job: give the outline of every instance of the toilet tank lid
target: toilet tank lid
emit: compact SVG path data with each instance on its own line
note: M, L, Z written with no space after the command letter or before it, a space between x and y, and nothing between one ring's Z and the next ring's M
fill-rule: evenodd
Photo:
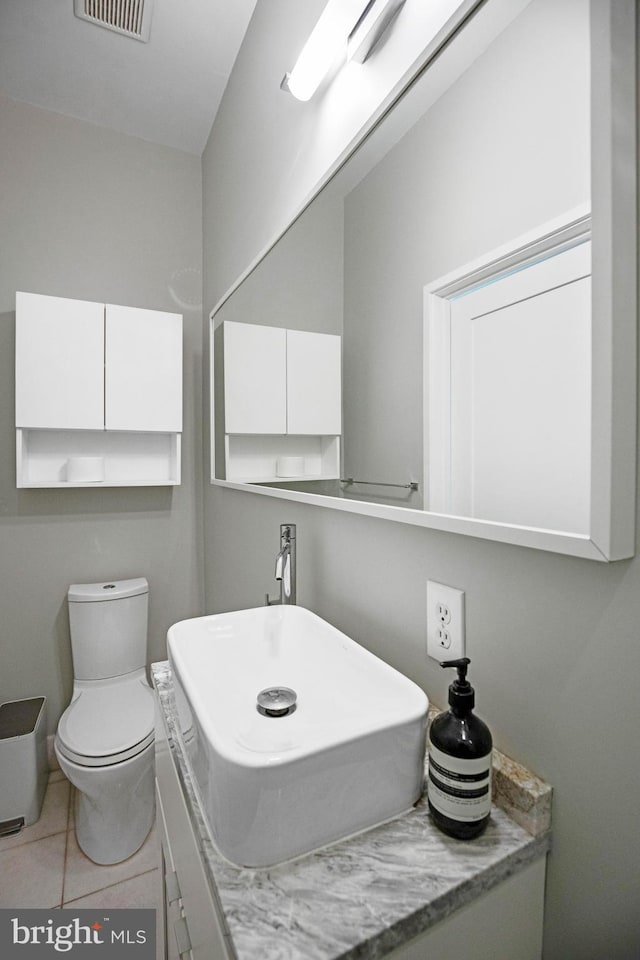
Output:
M68 601L73 602L100 602L131 597L148 593L148 583L145 577L125 580L83 584L72 584L68 591Z

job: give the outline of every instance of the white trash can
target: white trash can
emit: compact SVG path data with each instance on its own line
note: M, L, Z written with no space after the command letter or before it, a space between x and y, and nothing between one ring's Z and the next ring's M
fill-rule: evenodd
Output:
M40 815L48 780L47 745L46 740L46 697L38 697L2 703L0 707L0 836L7 836L37 821Z

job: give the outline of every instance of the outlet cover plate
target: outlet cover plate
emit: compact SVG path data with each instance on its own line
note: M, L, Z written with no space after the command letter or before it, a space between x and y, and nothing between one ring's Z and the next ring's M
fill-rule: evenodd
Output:
M465 595L463 590L433 581L427 581L427 655L439 662L465 657Z

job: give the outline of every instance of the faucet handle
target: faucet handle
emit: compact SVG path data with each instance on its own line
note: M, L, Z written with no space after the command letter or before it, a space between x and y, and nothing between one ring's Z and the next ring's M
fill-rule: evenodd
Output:
M284 555L282 551L276 556L275 567L275 575L274 573L275 580L280 581L283 579L283 563Z

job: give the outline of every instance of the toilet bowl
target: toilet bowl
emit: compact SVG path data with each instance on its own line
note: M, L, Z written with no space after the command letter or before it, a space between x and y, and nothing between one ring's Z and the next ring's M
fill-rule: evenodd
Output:
M62 770L76 789L75 810L75 831L79 846L88 857L98 864L112 864L122 861L137 851L146 838L154 821L154 697L147 681L145 667L148 586L143 577L133 580L101 584L71 585L68 593L74 673L73 698L59 722L55 740L55 751Z

